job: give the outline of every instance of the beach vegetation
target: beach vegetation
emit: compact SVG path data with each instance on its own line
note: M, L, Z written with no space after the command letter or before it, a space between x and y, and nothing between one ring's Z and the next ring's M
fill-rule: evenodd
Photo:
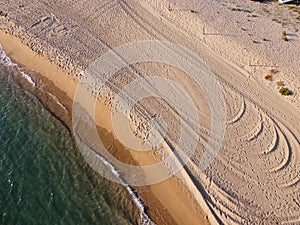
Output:
M285 41L289 41L288 37L286 36L285 35L282 39Z
M296 8L292 11L298 13L300 12L300 10Z
M281 23L280 20L276 19L278 18L273 18L272 21L279 23Z
M264 80L272 81L273 80L272 75L268 74L264 77L266 79Z
M280 93L285 96L288 96L292 94L292 91L285 87L281 87L279 90Z
M283 28L287 26L289 24L286 22L282 21L281 24Z
M282 31L282 35L287 35L286 31L284 31L286 30Z
M275 69L271 69L267 72L270 74L275 74L277 71Z
M228 7L228 9L230 9L232 11L242 12L251 13L251 11L246 9L235 7Z
M284 86L284 82L282 81L278 81L276 82L277 86L282 86L280 87Z
M193 13L198 13L198 11L191 9L190 12Z
M264 8L263 7L262 11L268 13L270 13L268 9Z

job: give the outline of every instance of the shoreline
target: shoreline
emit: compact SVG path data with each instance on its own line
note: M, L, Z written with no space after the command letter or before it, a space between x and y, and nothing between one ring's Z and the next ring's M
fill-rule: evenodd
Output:
M222 147L212 164L206 171L199 171L198 167L202 152L206 145L210 127L207 115L209 106L201 92L186 75L180 71L158 63L151 65L144 63L134 65L134 71L126 70L120 72L121 79L116 81L117 87L121 89L134 78L140 78L140 74L149 76L153 74L171 79L182 86L199 106L199 114L204 116L201 121L200 139L194 155L187 163L182 175L160 186L137 188L137 192L146 204L150 203L149 215L164 224L173 224L171 212L175 217L188 211L178 210L180 203L189 204L191 209L195 205L180 187L188 186L189 192L193 192L196 204L200 205L212 224L274 224L281 223L286 224L300 222L299 205L297 191L300 186L299 168L300 164L300 129L297 125L300 118L299 110L300 70L298 63L300 45L298 15L298 8L270 2L264 3L226 0L222 1L140 0L109 2L111 3L88 1L83 6L81 2L66 1L61 3L39 1L25 9L3 4L4 12L9 11L8 17L0 17L0 27L17 36L35 52L45 55L56 64L75 75L78 68L85 68L108 50L126 43L151 39L173 42L189 49L199 56L217 77L227 105L227 125ZM157 158L150 154L145 157L135 153L125 154L120 151L113 153L115 157L130 164L152 164ZM103 118L105 130L100 131L107 133L114 146L122 147L111 132L110 107L105 106ZM144 120L133 113L132 128L142 140L146 134L147 129L143 126ZM145 105L146 111L156 107L163 116L166 104L153 102ZM176 140L180 132L175 125L170 127L170 141ZM294 95L282 96L278 90L283 86L292 90ZM169 122L176 124L176 114L166 110ZM108 105L113 101L114 89L105 95ZM182 216L176 221L188 223L187 216ZM171 187L172 195L168 191L162 192L163 187ZM69 75L62 75L67 80L78 79ZM173 147L171 142L166 149L167 152ZM30 18L26 17L30 11L34 15ZM182 198L178 197L177 190L182 194ZM271 72L271 79L265 78ZM54 76L59 85L58 76ZM165 217L159 217L162 212ZM153 199L159 203L155 205Z
M37 73L35 78L33 78L34 82L40 78L46 85L47 91L57 98L61 105L62 105L68 110L57 114L58 109L55 105L47 103L45 96L37 95L40 101L58 118L64 123L71 132L72 128L70 116L72 106L72 101L78 82L75 78L64 71L58 66L48 60L46 56L39 55L34 52L17 38L0 29L0 42L10 58L25 67ZM177 177L173 177L161 183L145 187L134 187L134 189L145 204L147 208L147 213L153 221L159 224L209 224L208 219L213 220L212 216L204 214L200 205L194 203L200 200L194 199L193 195L185 184ZM104 136L109 135L106 129L111 130L109 123L103 123L100 129L105 132ZM101 106L105 108L104 117L109 117L108 113L110 113L109 109L104 105ZM186 174L182 174L190 185L193 185ZM188 214L192 215L189 220L186 218ZM132 164L132 159L128 159L127 155L125 161L129 160ZM112 137L114 142L116 137ZM150 156L150 161L154 160ZM182 213L186 208L186 213ZM171 197L174 200L170 201ZM136 156L140 159L142 157ZM68 85L64 85L66 82Z

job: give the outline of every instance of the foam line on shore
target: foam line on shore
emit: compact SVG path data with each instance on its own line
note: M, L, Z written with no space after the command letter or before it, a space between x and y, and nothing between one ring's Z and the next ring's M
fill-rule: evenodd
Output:
M101 161L102 162L109 168L116 177L118 177L121 182L121 183L126 189L133 198L134 201L137 206L140 210L141 214L141 219L142 225L155 225L155 224L149 217L146 213L145 210L145 208L140 198L137 197L137 196L132 189L124 180L120 175L119 171L110 163L103 157L92 150L91 150Z
M133 190L122 178L116 168L103 157L92 150L89 151L91 151L95 154L98 159L100 159L103 164L107 166L114 175L121 181L120 183L125 187L128 192L132 197L134 202L140 211L140 215L141 215L140 221L142 225L155 225L155 224L149 217L146 213L145 211L145 207L142 202L140 198L139 199ZM19 66L15 63L13 63L9 57L8 58L0 43L0 61L3 66L8 67L15 68L19 71L23 78L25 78L32 86L37 88L36 85L31 76L22 71L21 70ZM67 108L59 101L57 97L49 92L46 93L50 96L51 96L56 103L57 104L65 110L67 111Z
M1 62L4 66L17 68L20 73L24 79L25 78L32 86L35 86L36 85L32 78L27 74L20 70L20 69L17 64L13 63L10 58L6 55L6 52L2 49L2 45L0 43L0 60Z

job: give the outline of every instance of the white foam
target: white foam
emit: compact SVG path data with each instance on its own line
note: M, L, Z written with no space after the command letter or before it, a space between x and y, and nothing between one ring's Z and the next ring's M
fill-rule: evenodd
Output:
M126 189L131 196L132 196L135 203L138 208L139 208L140 212L140 220L142 225L155 225L155 224L149 217L146 213L145 210L145 208L140 198L137 197L137 196L132 189L121 176L118 170L108 161L103 157L92 150L90 149L110 170L118 179L119 177L120 182ZM81 80L85 78L85 74L84 71L82 71L77 75L79 76Z
M29 81L32 85L33 86L35 86L36 85L32 79L29 75L21 71L17 64L13 63L10 58L6 55L5 51L2 49L2 45L0 43L0 63L5 66L8 67L13 67L17 68L20 73L21 73L22 77L23 77Z
M141 224L144 225L155 225L155 224L149 217L145 212L145 208L140 198L138 198L129 185L123 180L118 171L112 164L108 162L105 158L98 154L96 154L101 161L107 166L108 166L114 175L119 178L121 182L126 189L133 198L133 199L135 203L139 209L141 213Z
M30 76L25 73L20 71L22 75L22 77L23 77L29 81L32 85L33 86L35 86L35 83Z
M12 63L10 59L6 54L4 50L3 51L2 47L0 43L0 59L1 63L5 66L14 66L17 64Z
M47 92L49 96L51 96L60 107L61 105L61 109L62 108L66 111L68 111L66 107L57 99L57 97L49 92Z

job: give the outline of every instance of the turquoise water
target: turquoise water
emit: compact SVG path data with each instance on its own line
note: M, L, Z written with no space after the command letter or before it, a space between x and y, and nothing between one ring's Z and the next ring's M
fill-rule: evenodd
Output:
M30 94L9 81L4 71L0 69L0 199L0 224L22 224L39 225L70 224L132 224L129 214L133 209L125 210L130 200L123 187L113 184L94 173L84 161L79 152L74 145L73 141L67 129L58 121ZM124 203L121 208L120 202Z

